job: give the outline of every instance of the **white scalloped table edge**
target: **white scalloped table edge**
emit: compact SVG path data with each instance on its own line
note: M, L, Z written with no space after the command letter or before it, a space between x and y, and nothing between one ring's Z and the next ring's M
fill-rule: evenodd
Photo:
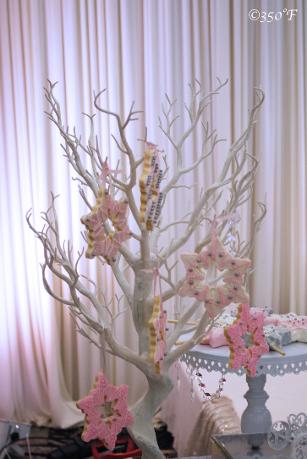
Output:
M276 352L271 351L261 357L257 366L256 376L267 374L274 376L283 376L284 374L291 373L297 374L303 371L307 371L307 343L292 343L282 348L287 355L283 356ZM190 367L197 369L205 369L209 372L216 371L220 372L224 374L229 372L241 375L245 374L245 370L241 368L238 370L230 369L228 364L230 351L228 347L224 346L217 348L213 348L207 345L196 345L194 348L181 356L180 360L184 362Z

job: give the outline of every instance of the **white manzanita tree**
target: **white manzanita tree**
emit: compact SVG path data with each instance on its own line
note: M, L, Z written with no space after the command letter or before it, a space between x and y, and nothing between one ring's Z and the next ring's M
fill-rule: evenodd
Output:
M172 171L168 164L168 157L164 156L164 167L160 168L158 158L160 154L155 146L145 142L144 155L139 158L135 157L133 146L128 143L127 132L131 121L136 119L137 112L133 111L133 104L125 119L100 105L102 91L93 98L96 110L112 118L117 122L118 137L113 136L115 143L129 170L128 178L109 168L107 161L103 157L93 131L93 117L89 116L91 124L91 134L87 144L82 143L75 130L71 131L64 125L59 104L54 95L55 84L49 82L45 92L49 106L48 117L56 126L62 137L65 156L80 180L80 195L89 209L89 214L81 218L87 230L86 235L88 246L85 254L109 265L130 309L138 339L138 352L131 350L116 339L112 327L113 320L107 300L97 293L97 289L80 275L78 265L85 251L79 252L74 259L72 246L61 241L54 196L50 208L43 214L44 226L42 230L36 229L31 221L31 211L27 216L28 224L41 242L44 250L44 261L42 265L43 283L49 294L69 308L76 320L79 330L94 343L93 332L101 336L105 345L103 351L121 358L137 367L146 376L148 388L131 409L135 421L128 429L143 453L143 458L157 459L164 457L158 447L152 422L153 415L170 392L173 386L169 373L170 368L179 357L199 343L212 325L213 319L204 306L204 302L194 298L172 323L171 330L165 333L165 313L159 309L163 303L176 297L185 280L174 278L174 258L191 238L202 222L210 216L220 201L224 190L229 191L223 210L216 220L216 229L221 241L225 242L227 226L227 215L232 215L251 197L258 161L248 153L248 140L254 124L256 114L264 99L262 91L256 90L257 101L250 113L246 129L230 148L217 180L201 192L189 214L177 221L166 221L162 228L162 220L169 192L180 186L182 177L204 165L205 160L214 153L219 140L214 130L210 130L203 120L204 111L214 97L226 83L218 81L217 89L208 94L204 94L197 80L191 87L191 98L186 106L189 122L184 131L177 139L173 129L177 119L174 109L174 104L166 95L166 104L159 125L175 155L175 167ZM185 166L184 155L186 142L199 128L202 134L201 153L193 164ZM255 234L265 213L265 207L261 205L259 218L254 222L252 239L248 242L241 242L238 237L235 249L237 257L246 257L250 252ZM159 247L160 234L180 223L184 228L179 237L164 248ZM67 285L70 296L66 298L52 288L48 280L48 271ZM211 241L211 232L209 228L198 241L194 253L201 253ZM130 237L134 238L139 247L139 252L132 253L126 240ZM127 280L126 270L121 267L123 259L133 275L133 284ZM129 220L125 220L128 209L137 231L131 232L128 227ZM153 290L155 281L162 281L162 290L158 294ZM188 332L190 337L182 342L182 335ZM198 318L191 322L196 312Z

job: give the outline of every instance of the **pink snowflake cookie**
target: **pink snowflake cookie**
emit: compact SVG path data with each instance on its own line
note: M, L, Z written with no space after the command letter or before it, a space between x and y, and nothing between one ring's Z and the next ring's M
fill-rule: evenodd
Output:
M81 222L87 227L87 233L88 247L86 253L86 257L91 258L98 256L103 256L108 262L115 261L118 250L123 242L130 238L131 234L127 222L128 205L126 201L116 201L102 186L98 192L97 200L95 206L89 214L81 218ZM108 221L110 230L107 234L104 225Z
M230 349L230 356L229 367L234 369L245 368L249 376L255 376L258 361L262 355L269 352L269 347L265 339L263 331L264 321L264 314L253 314L248 305L246 304L241 304L238 309L238 313L235 322L224 329L225 336Z
M98 439L102 441L108 449L112 450L114 449L118 433L125 427L133 423L133 415L128 411L127 402L128 386L122 385L117 387L109 384L103 373L99 372L97 376L95 385L88 395L77 402L77 406L85 415L85 425L82 437L83 440L88 442L94 439Z
M178 294L182 296L194 297L203 302L208 313L213 317L220 312L222 308L232 303L249 302L249 297L243 286L244 277L251 264L250 260L232 256L226 250L214 231L213 230L211 241L207 248L200 253L182 254L181 257L186 269L186 278Z

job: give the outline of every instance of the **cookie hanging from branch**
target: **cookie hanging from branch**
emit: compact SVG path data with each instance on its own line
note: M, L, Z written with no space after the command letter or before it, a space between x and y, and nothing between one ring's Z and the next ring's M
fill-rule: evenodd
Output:
M121 244L131 236L127 221L128 204L125 200L120 201L113 198L105 188L101 187L98 192L96 204L90 213L82 217L81 222L87 227L87 235L88 247L85 254L87 258L92 258L96 256L103 256L108 263L115 261L118 250ZM108 224L109 228L105 225Z
M123 385L116 387L108 382L102 371L97 375L94 387L87 396L77 402L77 406L85 415L85 425L82 435L82 439L87 442L95 439L99 439L103 442L107 449L113 450L114 449L118 433L125 427L130 426L133 422L133 415L128 411L127 403L128 385Z
M186 276L183 284L179 291L180 296L194 297L205 304L204 305L211 317L219 314L224 307L232 303L249 302L249 296L244 287L244 277L251 264L250 260L246 258L234 257L228 252L216 233L214 227L211 233L211 240L207 247L199 253L183 254L181 256L186 269Z
M156 145L147 142L144 155L143 170L139 182L141 196L140 213L140 218L141 222L146 224L147 230L152 231L154 226L157 224L160 214L163 195L159 190L163 174L162 170L160 167L159 152Z

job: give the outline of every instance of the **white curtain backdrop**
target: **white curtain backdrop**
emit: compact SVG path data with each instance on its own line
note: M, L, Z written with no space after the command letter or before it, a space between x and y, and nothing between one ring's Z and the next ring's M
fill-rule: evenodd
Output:
M143 383L137 371L122 362L104 359L103 355L76 332L69 314L43 290L39 265L44 254L26 224L25 213L32 207L35 225L40 226L40 212L50 205L50 191L60 195L57 201L63 239L71 239L76 250L84 245L80 232L80 219L84 211L73 174L62 155L59 136L44 114L47 106L42 93L47 79L59 82L56 91L66 122L87 136L89 126L81 112L92 113L93 90L109 88L103 100L107 107L122 114L127 113L133 99L144 114L129 130L129 139L137 152L142 144L135 139L144 138L146 125L148 139L167 150L167 145L158 128L158 118L165 93L178 100L178 133L184 124L183 102L189 95L188 83L197 78L208 92L215 87L216 76L230 81L207 111L207 119L226 141L219 146L213 159L204 164L198 176L189 180L207 185L218 172L228 147L246 127L248 114L254 100L254 86L265 90L266 99L252 137L251 150L260 161L253 201L243 210L240 228L244 237L249 236L257 201L265 201L268 213L257 239L253 257L254 273L251 280L252 305L272 305L275 311L306 313L306 185L307 9L305 1L186 0L0 0L0 204L1 229L0 234L0 302L0 368L1 380L0 417L45 422L49 419L56 425L65 426L82 419L73 402L88 391L99 368L103 367L114 383L128 382L131 402L141 394ZM83 272L99 283L109 299L116 287L108 268L99 268L93 260L82 264ZM270 23L251 21L247 15L252 8L276 12L286 8L298 8L297 16L290 22L286 17ZM109 135L112 123L98 115L95 121L103 152L116 164L116 154ZM129 321L125 315L116 325L117 336L128 345L136 346ZM183 203L189 205L182 189L169 198L167 216L179 215ZM187 162L195 157L200 139L196 136L189 144Z

